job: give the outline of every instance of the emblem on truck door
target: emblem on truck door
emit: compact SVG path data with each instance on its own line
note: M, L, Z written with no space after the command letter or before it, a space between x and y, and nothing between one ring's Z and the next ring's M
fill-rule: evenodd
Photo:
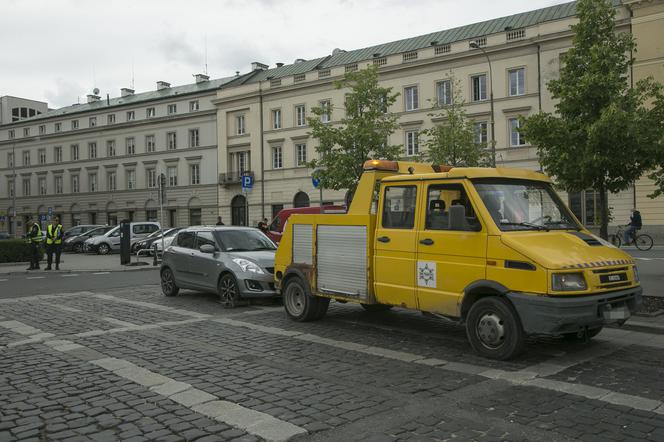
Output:
M436 263L431 261L418 261L417 266L418 286L429 287L435 288L437 284L436 281Z

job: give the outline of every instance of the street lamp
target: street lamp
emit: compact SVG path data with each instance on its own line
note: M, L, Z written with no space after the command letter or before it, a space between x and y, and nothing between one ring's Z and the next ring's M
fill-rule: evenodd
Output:
M496 167L495 136L495 130L494 103L493 90L492 67L490 59L488 55L484 49L476 42L471 42L469 46L474 49L479 49L483 53L487 60L489 67L490 96L491 128L491 149L492 167Z
M16 210L16 195L17 191L16 182L16 161L17 161L15 153L15 142L13 142L12 147L12 183L13 189L12 196L12 220L14 237L17 238Z

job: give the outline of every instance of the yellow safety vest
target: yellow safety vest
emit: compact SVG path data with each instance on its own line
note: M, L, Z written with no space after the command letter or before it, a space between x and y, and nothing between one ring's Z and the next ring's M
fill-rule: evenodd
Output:
M39 243L42 241L41 229L39 225L40 224L35 223L30 229L28 236L28 242ZM34 229L35 226L36 228L36 234L33 235Z
M53 227L50 223L47 227L47 232L46 243L49 245L54 244L58 245L62 243L61 234L62 226L58 224L55 228L55 232L53 232Z

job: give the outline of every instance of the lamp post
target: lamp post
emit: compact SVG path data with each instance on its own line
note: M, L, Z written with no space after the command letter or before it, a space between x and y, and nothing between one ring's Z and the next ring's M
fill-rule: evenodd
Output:
M496 167L495 134L495 125L494 102L493 90L492 67L491 62L489 57L485 50L476 42L471 42L470 47L474 49L479 49L483 53L487 60L489 67L490 96L491 130L491 151L492 167Z
M16 195L17 191L16 184L16 164L15 145L15 141L12 145L12 184L13 188L12 197L12 220L11 220L13 231L14 237L17 238L16 210Z

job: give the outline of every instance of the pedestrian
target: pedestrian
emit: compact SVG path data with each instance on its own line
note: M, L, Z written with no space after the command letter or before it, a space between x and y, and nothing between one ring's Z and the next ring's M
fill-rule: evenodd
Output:
M269 230L268 226L269 226L267 218L263 218L262 222L258 224L260 229L263 233L267 233Z
M35 222L31 219L28 220L27 227L26 240L30 246L31 252L30 267L26 270L39 270L39 263L41 256L40 244L42 240L42 236L41 229L38 223Z
M222 221L222 217L220 216L218 216L218 219L216 225L219 226L224 226L224 223Z
M631 208L630 222L624 232L623 241L625 245L629 245L632 241L636 234L636 231L642 229L642 220L640 212L635 208Z
M56 258L55 265L55 269L59 270L60 259L62 248L63 228L59 221L59 217L54 217L51 222L47 227L46 241L47 263L45 270L52 270L52 263L53 253L55 253Z

